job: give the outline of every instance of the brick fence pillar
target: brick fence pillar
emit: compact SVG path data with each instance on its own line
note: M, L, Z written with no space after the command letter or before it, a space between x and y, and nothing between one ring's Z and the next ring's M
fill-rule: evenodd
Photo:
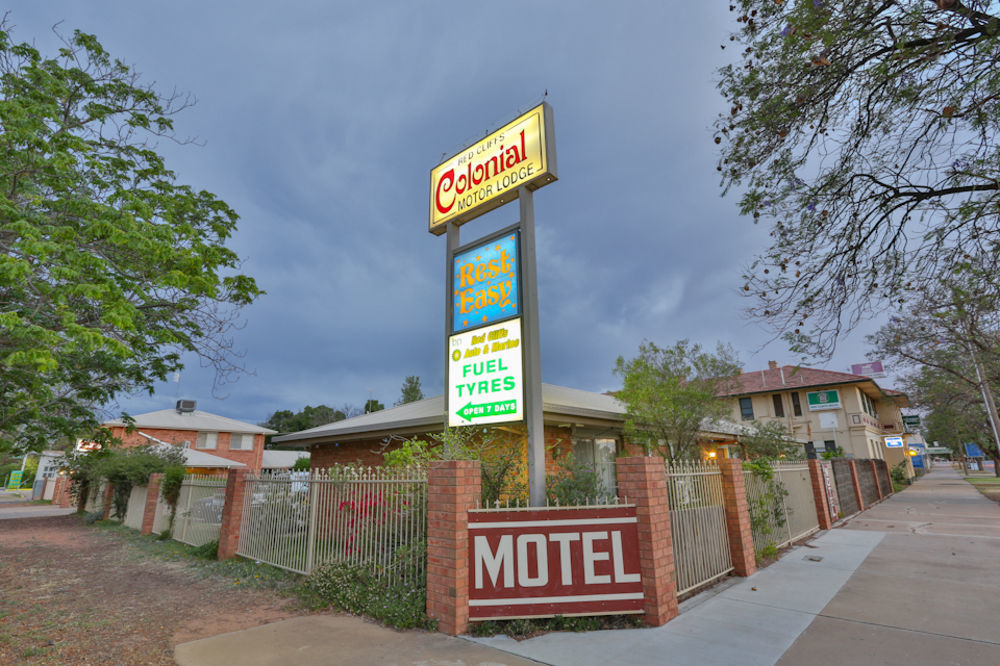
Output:
M639 551L644 597L645 623L649 626L660 626L678 615L674 563L665 465L663 458L656 456L631 456L616 459L618 494L637 507Z
M722 476L723 499L731 554L735 574L739 576L748 576L756 572L756 560L742 464L741 459L723 459L718 461Z
M859 481L856 462L855 460L849 460L853 486L858 506L859 506L859 511L864 511L866 507L865 506Z
M822 466L822 462L817 459L807 460L808 463L812 490L820 529L827 530L832 529L833 522L830 512Z
M155 473L150 475L147 485L147 491L141 526L140 533L144 535L150 535L153 531L160 492L161 483L163 478L163 473Z
M228 472L224 505L222 516L217 557L220 560L228 559L236 555L240 530L245 489L245 477L248 472L245 468L231 468Z
M56 478L52 501L53 505L59 506L61 508L69 508L69 497L66 491L68 480L66 476L60 475Z
M879 470L875 459L870 459L869 462L871 466L872 471L876 486L877 494L879 500L883 499L884 495L881 485L880 478Z
M468 510L476 506L481 494L481 474L479 461L452 460L430 463L428 470L427 606L427 615L438 620L438 630L449 635L456 636L466 632L469 624L469 585Z

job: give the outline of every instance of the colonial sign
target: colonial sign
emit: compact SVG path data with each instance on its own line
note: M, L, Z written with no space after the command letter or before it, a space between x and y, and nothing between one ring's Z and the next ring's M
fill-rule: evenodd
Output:
M643 613L643 591L640 573L636 510L634 505L602 508L492 511L470 511L469 516L469 619L473 620L571 615Z
M885 440L885 444L887 448L902 448L904 445L902 437L898 436L888 436L884 438Z
M449 336L448 407L448 426L488 424L523 420L524 411L524 393L522 369L521 320L518 318L501 323L475 329Z
M453 303L452 332L455 333L517 316L520 311L518 244L519 240L518 231L513 231L456 254L452 265L453 283Z
M809 411L835 410L841 408L841 404L838 390L826 390L824 391L809 392L806 394Z
M532 190L557 180L551 106L543 103L433 168L430 175L430 206L429 231L439 235L445 232L449 221L459 225L518 197L517 187L525 186Z

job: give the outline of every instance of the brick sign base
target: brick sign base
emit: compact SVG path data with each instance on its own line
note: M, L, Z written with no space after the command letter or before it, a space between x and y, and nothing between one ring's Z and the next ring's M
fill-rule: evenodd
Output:
M567 509L493 510L470 511L468 524L469 552L469 620L477 620L582 615L642 613L644 602L640 568L636 511L634 505L612 507Z

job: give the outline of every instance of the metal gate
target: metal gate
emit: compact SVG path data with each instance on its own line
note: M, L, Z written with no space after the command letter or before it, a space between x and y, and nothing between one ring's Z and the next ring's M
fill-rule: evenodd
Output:
M721 471L717 465L691 461L667 462L668 497L678 596L684 595L724 575L733 570L723 503Z

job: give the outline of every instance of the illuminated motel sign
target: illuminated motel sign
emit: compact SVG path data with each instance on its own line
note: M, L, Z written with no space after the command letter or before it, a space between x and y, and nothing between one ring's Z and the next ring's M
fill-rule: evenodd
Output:
M545 505L545 471L534 225L533 191L557 179L552 108L545 101L430 169L429 232L446 236L448 265L447 284L445 391L446 424L450 427L517 422L525 422L528 439L529 502L534 506ZM460 226L493 209L516 200L520 203L518 223L464 246L460 242Z
M533 190L557 180L552 114L551 106L542 103L476 143L462 150L432 169L430 176L430 206L429 229L432 233L439 235L445 232L449 222L460 225L518 197L518 188L523 187Z

